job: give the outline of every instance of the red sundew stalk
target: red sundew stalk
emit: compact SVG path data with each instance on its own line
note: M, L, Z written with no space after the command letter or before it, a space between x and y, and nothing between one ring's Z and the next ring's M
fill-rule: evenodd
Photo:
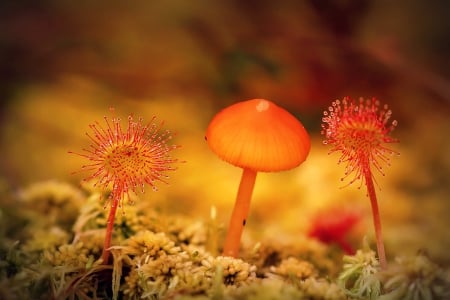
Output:
M368 194L371 204L373 219L374 226L376 238L377 251L381 268L386 270L387 263L384 246L382 235L382 228L381 224L379 211L377 198L374 186L372 175L370 168L370 165L367 164L363 171L364 176Z
M169 156L172 150L180 147L176 145L167 145L172 138L170 131L162 131L162 122L159 126L154 124L155 116L147 125L143 125L141 117L135 122L132 116L128 117L128 128L123 130L119 119L114 116L110 119L105 116L106 128L97 122L90 125L93 135L86 133L92 143L89 148L83 149L84 153L69 152L86 158L90 163L81 167L82 171L89 171L93 173L83 180L96 180L94 184L99 186L104 191L112 184L112 191L109 197L110 209L107 221L102 259L104 264L108 264L112 236L117 208L122 206L122 201L129 192L136 192L139 187L143 193L145 184L149 184L153 190L157 190L156 184L158 181L167 184L168 177L165 172L177 170L171 165L180 161Z
M375 99L364 100L362 97L358 103L346 97L342 101L338 100L334 101L330 107L324 113L322 128L322 132L325 136L324 144L329 144L333 146L329 153L340 151L341 155L338 163L346 163L345 174L341 181L353 174L354 177L350 180L349 185L356 181L360 180L365 183L371 204L379 259L381 268L386 268L387 264L382 236L381 223L376 194L374 186L374 176L372 171L372 167L384 176L382 168L383 164L390 165L390 155L398 153L386 147L385 144L397 142L397 140L389 136L390 132L396 127L397 123L394 119L390 125L388 122L392 113L385 104L381 109L379 102Z
M117 208L119 205L120 199L116 198L115 196L112 200L108 218L104 243L102 254L102 261L106 264L108 263L109 259L110 252L109 249L111 246L112 233L113 233L115 218Z

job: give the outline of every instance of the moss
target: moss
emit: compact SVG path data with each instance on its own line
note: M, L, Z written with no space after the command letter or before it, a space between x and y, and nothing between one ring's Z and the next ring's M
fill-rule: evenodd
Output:
M224 299L235 299L239 300L243 299L254 300L279 300L283 299L288 300L305 299L305 294L294 286L287 283L281 280L263 280L258 282L234 291L227 295Z
M343 270L338 278L338 283L345 291L348 296L358 299L377 299L381 294L381 281L378 276L379 264L374 251L370 249L366 242L364 249L360 249L353 255L346 255L343 259L344 263Z
M423 254L416 257L400 259L384 272L380 272L374 252L367 245L352 256L342 256L335 248L300 235L295 237L279 236L254 243L247 241L241 249L242 255L240 259L215 255L220 252L221 225L216 218L211 220L193 219L186 216L165 214L154 209L150 202L136 200L117 215L117 223L112 250L112 265L106 265L99 259L102 252L106 220L104 195L94 188L88 186L84 191L56 182L47 182L31 186L20 193L17 200L27 203L13 214L1 213L0 220L3 227L0 243L0 299L189 299L224 299L307 299L312 300L371 299L403 299L411 289L426 296L431 294L435 300L448 295L448 274ZM9 211L15 201L9 200L1 211ZM45 219L45 212L49 213L50 218ZM65 218L71 219L70 227Z
M154 233L150 231L145 231L127 240L124 246L114 247L113 254L115 258L121 260L123 268L127 270L122 288L123 294L132 299L141 297L158 299L171 295L176 295L181 293L194 294L208 294L212 288L217 270L221 270L222 278L222 284L227 287L237 287L256 278L255 273L255 268L241 260L228 257L214 257L201 249L188 245L178 246L163 233Z
M42 222L40 226L45 228L54 226L56 225L64 229L69 230L79 215L79 210L83 203L85 197L80 190L67 183L54 180L49 180L32 184L25 188L20 190L18 200L24 207L28 209L29 217L33 219L33 223Z
M343 300L348 299L344 292L339 285L324 278L308 278L300 283L300 288L304 293L306 295L306 299L321 300Z
M395 263L391 265L388 269L380 274L384 284L385 294L380 297L380 300L421 299L450 299L450 274L436 264L432 262L428 256L420 251L417 255L397 258Z
M270 272L270 268L279 264L284 260L289 258L293 258L311 263L320 275L324 275L333 276L338 273L341 264L339 260L342 256L336 256L333 248L317 241L300 235L295 237L284 237L281 239L268 239L263 241L253 249L246 249L242 255L246 260L254 264L258 267L258 272L263 273Z

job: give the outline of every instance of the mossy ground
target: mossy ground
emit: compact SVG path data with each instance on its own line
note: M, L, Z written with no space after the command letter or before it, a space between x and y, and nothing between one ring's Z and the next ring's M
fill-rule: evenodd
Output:
M248 243L243 247L240 258L218 256L225 228L214 219L199 220L180 215L172 215L157 211L146 201L134 201L133 205L129 204L117 215L114 232L111 264L102 264L100 259L104 235L107 209L102 194L89 186L82 190L62 182L49 181L34 184L24 189L18 195L6 197L2 207L1 224L2 232L0 248L2 257L0 281L2 299L325 299L432 299L445 299L449 294L449 273L435 264L423 253L393 262L388 270L380 271L374 252L367 245L353 256L344 256L341 250L305 236L279 239L266 239Z

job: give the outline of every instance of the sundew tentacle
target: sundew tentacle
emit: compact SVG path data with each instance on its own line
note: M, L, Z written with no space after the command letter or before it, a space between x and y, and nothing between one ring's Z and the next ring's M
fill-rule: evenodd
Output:
M395 143L399 141L389 135L397 125L397 121L389 122L392 112L387 105L380 107L379 101L374 98L365 100L361 97L358 102L347 97L342 100L335 100L330 107L324 113L321 133L325 136L323 143L332 147L329 153L340 152L341 154L338 162L347 164L344 179L350 178L351 183L363 178L360 175L365 164L369 164L372 169L375 169L384 176L383 165L389 166L392 155L399 153L389 148L386 144ZM351 177L352 172L355 176Z

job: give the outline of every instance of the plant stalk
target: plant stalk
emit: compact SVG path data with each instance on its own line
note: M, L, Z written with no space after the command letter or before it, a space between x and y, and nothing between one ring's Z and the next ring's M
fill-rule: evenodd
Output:
M112 201L108 218L106 231L103 249L102 256L103 264L108 264L109 257L110 251L109 249L111 245L112 234L114 227L115 216L117 208L119 203L119 200L115 195L112 200Z
M366 167L363 168L364 172L365 181L372 208L373 220L375 230L377 249L381 269L387 269L387 264L384 246L382 235L382 231L379 211L376 194L373 181L372 175L369 164L366 164Z

